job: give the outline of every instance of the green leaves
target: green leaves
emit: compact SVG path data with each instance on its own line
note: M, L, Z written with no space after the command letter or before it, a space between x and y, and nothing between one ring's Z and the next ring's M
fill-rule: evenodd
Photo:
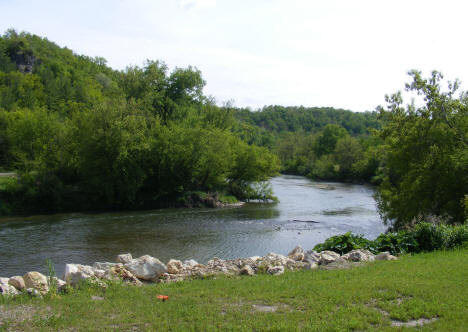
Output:
M375 254L382 252L387 251L393 254L416 253L444 249L452 249L463 245L468 242L468 226L464 225L457 226L441 225L435 225L425 222L416 226L414 229L390 233L382 233L374 240L369 240L360 235L355 235L350 232L345 234L331 237L313 248L317 251L331 250L341 254L347 253L355 249L365 249L369 250Z
M412 71L413 82L406 85L407 90L421 97L414 103L404 106L400 92L387 98L388 107L379 109L384 126L378 134L384 141L384 159L381 175L382 182L377 196L379 208L386 221L392 221L396 229L430 216L448 217L451 223L463 222L465 218L461 200L467 192L468 184L468 158L466 158L468 147L466 141L468 130L468 101L463 92L457 96L458 83L448 83L448 91L443 91L440 85L442 74L435 72L428 78L423 78L420 72Z

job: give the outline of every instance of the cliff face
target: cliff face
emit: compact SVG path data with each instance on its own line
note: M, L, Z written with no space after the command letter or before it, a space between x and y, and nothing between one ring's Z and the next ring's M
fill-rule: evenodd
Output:
M37 63L37 59L34 55L25 53L24 51L19 50L12 56L12 60L16 63L18 70L23 73L32 73L34 67Z

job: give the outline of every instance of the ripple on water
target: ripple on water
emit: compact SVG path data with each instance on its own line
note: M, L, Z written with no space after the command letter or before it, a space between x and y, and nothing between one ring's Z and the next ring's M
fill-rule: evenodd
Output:
M352 231L372 238L386 230L375 208L372 187L334 183L316 183L302 177L282 176L272 179L273 190L280 200L279 204L246 204L242 207L230 209L171 209L150 211L94 214L70 214L3 219L0 224L0 269L3 276L20 275L29 270L45 271L44 259L49 258L55 263L57 272L61 275L65 263L91 264L96 261L113 261L118 253L130 252L135 256L149 254L167 262L170 258L185 259L193 258L203 263L215 256L225 259L266 254L271 251L286 254L298 244L308 249L330 236Z

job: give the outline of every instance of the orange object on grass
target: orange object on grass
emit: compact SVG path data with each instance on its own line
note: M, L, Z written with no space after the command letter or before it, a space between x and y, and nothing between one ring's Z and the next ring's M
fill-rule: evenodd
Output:
M157 298L163 301L163 302L169 299L169 296L163 295L158 295Z

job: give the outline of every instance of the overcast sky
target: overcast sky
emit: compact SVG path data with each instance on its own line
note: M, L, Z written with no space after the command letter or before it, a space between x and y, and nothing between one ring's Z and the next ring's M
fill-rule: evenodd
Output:
M2 34L9 28L30 32L47 38L80 54L105 57L112 68L123 69L128 65L142 65L145 59L162 60L172 68L192 65L200 69L207 83L205 93L214 96L218 102L233 100L236 106L249 106L255 109L264 105L330 106L358 111L372 110L378 105L384 103L384 95L404 88L404 83L408 81L407 70L419 69L428 74L433 68L442 71L449 80L457 78L468 83L467 1L398 0L378 1L249 0L94 0L26 1L0 0L0 30Z

